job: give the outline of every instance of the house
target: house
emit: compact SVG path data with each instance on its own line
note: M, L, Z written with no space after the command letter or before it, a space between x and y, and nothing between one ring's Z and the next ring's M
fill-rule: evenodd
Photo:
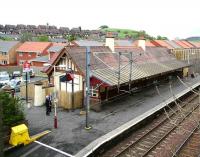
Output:
M0 41L0 65L15 65L17 62L16 56L17 54L16 50L21 44L20 42L16 41Z
M19 48L17 48L16 52L17 50L17 64L19 65L23 65L23 64L26 60L30 60L38 57L48 55L48 51L47 51L50 47L53 44L49 42L27 42L23 43Z

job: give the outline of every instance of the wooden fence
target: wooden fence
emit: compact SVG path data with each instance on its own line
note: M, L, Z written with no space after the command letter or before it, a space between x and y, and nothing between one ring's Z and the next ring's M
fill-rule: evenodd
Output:
M68 92L67 94L66 91L59 91L57 97L58 95L58 106L61 107L65 109L72 109L72 93ZM81 108L83 105L83 98L82 91L79 91L74 93L74 109L79 108ZM28 86L28 95L29 99L31 99L33 104L35 93L35 87L34 83L29 83ZM43 80L45 81L42 81L44 88L43 86L43 90L45 90L45 95L53 94L54 88L55 87L47 87L47 80ZM24 85L20 87L20 96L25 98L26 96L26 86Z
M59 100L58 103L59 106L64 108L65 109L72 109L72 93L67 93L64 91L60 91L58 94L59 99L57 100ZM82 91L77 91L79 92L75 92L74 95L74 108L80 108L82 107L82 103L83 99Z

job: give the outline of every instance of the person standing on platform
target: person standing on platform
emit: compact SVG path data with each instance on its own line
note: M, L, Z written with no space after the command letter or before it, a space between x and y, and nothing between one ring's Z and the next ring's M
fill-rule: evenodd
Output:
M48 95L47 94L45 102L46 110L46 115L49 116L50 114L50 100Z
M52 110L52 96L53 95L49 94L49 112L53 111Z

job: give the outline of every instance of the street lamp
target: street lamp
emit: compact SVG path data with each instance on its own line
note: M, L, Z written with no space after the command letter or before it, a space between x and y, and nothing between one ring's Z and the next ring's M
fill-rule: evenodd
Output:
M55 75L56 67L58 67L63 68L67 66L65 65L57 65L59 66L52 65L48 63L44 63L43 66L48 67L50 66L53 67L54 71L54 76L53 74L54 80L54 112L55 110L54 115L54 128L57 128L58 127L57 124L58 126L57 121L57 105L56 104L57 102L55 98L56 93L55 95L56 91L55 84Z

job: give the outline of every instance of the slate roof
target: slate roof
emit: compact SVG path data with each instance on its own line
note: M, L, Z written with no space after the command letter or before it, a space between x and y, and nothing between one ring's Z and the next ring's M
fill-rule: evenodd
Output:
M74 40L76 41L72 41L74 42L79 46L104 46L104 43L102 42L91 40Z
M141 52L141 54L138 54L133 52L133 58L132 77L132 81L134 81L148 77L152 77L160 74L165 73L172 71L188 66L188 65L183 62L179 61L177 61L175 57L170 53L169 53L167 48L157 47L147 47L145 52ZM117 74L118 69L112 70L114 69L109 68L105 68L103 69L97 69L92 71L93 76L110 85L113 86L118 84L118 72ZM127 65L128 64L128 60L123 63L127 66L121 70L120 79L120 84L125 83L129 81L129 75L130 65ZM129 54L123 54L124 56L129 57Z
M34 52L41 53L51 45L51 43L49 42L26 42L22 44L17 50L19 52Z
M52 46L47 50L50 52L59 52L66 46L58 45L54 45L56 46Z
M51 42L64 43L68 43L68 41L66 39L62 38L51 38L50 40Z
M133 43L133 41L131 40L115 40L115 45L116 47L120 47L123 46L121 47L128 46L134 46Z
M48 62L49 58L49 56L47 55L45 56L38 57L30 60L28 61L33 62L31 61L39 62Z
M48 63L52 65L57 63L56 62L60 59L58 58L61 57L63 53L65 53L69 54L72 59L77 66L81 71L83 75L85 74L86 60L86 47L77 47L71 46L73 47L66 47L61 51L57 53L56 52ZM108 67L103 62L98 59L94 57L94 53L102 52L109 53L107 52L111 53L111 51L108 47L104 46L95 46L91 47L91 68L92 70L101 68L105 68ZM43 71L47 73L50 73L52 69L52 67L45 67Z
M183 63L179 61L173 60L168 62L163 62L162 64L158 63L149 63L136 65L136 64L132 66L132 75L131 80L134 81L138 80L155 76L172 71L187 66ZM106 68L105 69L101 69L93 70L92 73L93 76L99 79L105 83L111 86L114 86L118 84L118 75L116 71ZM119 83L121 84L129 82L129 75L130 65L127 65L122 71L121 69L120 77L120 81Z
M12 47L13 47L19 43L18 41L0 41L0 52L4 52L8 53Z
M169 53L167 48L157 47L147 47L145 53L144 51L136 52L133 51L133 56L132 79L133 81L141 79L148 77L153 77L165 73L172 71L188 66L188 65L180 61L177 61L173 54ZM118 75L117 73L118 69L118 65L119 53L112 53L110 49L104 46L98 47L91 47L91 60L90 64L91 66L91 74L95 77L108 85L113 86L118 84ZM68 54L72 59L75 64L82 73L85 76L86 62L86 47L65 47L65 49L59 53L55 53L55 54L49 63L53 65L57 62L62 55L64 53ZM129 60L129 53L122 53L120 58L121 68L124 67L122 71L121 69L120 79L121 77L120 84L125 83L129 81L129 73L130 65L128 64ZM48 67L46 70L47 73L49 73L53 70L52 67ZM139 49L134 49L137 50Z

